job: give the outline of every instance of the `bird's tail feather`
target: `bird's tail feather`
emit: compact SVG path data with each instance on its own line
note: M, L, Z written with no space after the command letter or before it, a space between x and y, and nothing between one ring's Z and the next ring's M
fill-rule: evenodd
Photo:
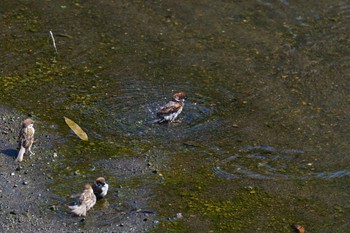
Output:
M17 162L22 162L24 154L25 154L26 150L22 145L21 147L18 154L16 161Z
M158 124L156 123L160 124L164 122L165 122L167 121L163 118L159 118L154 120L153 120L149 123L154 124Z
M86 214L87 210L86 205L76 205L74 206L69 206L70 209L72 209L72 213L73 213L78 216L86 216Z

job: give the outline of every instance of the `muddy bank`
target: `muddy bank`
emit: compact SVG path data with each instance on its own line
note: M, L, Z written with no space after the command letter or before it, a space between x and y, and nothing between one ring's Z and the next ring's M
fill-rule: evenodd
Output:
M150 229L157 224L156 215L154 211L146 209L145 197L149 195L149 190L145 188L111 187L107 198L98 202L85 218L72 216L69 212L67 205L74 201L65 196L55 195L52 191L50 185L52 178L52 164L56 163L54 154L57 151L55 147L59 145L60 137L52 132L45 132L46 124L35 117L31 117L37 121L36 127L36 142L33 148L35 154L30 160L27 156L20 165L14 163L17 155L17 140L20 122L28 116L19 114L7 107L0 106L0 164L1 168L0 197L0 232L113 232L142 232ZM134 176L148 166L143 158L132 162L132 169L126 165L131 161L123 158L118 165L119 169L112 170L117 174L122 175L126 180L128 176ZM72 185L72 194L82 189L78 184L85 182L93 182L82 177L76 176L77 186ZM119 196L120 203L109 202L108 196ZM115 214L116 210L120 214Z

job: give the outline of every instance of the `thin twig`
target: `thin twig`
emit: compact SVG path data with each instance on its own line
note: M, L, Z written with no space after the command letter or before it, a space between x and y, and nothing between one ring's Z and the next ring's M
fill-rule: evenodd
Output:
M56 37L63 37L71 39L73 38L71 35L65 34L56 33L56 35L55 33Z
M55 50L55 54L58 55L58 53L55 41L52 31L49 31L50 35L52 39L53 45Z

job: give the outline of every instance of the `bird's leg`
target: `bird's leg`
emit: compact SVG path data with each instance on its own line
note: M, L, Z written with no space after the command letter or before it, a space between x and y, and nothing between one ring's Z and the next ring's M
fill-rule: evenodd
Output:
M32 155L35 155L34 151L33 153L31 149L32 146L31 145L28 149L30 158Z

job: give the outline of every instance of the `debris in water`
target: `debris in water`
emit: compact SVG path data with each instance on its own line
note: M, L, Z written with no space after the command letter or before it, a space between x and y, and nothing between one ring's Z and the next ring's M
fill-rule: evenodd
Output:
M80 126L70 119L66 117L64 117L66 123L72 130L81 140L88 141L88 135L82 130Z

